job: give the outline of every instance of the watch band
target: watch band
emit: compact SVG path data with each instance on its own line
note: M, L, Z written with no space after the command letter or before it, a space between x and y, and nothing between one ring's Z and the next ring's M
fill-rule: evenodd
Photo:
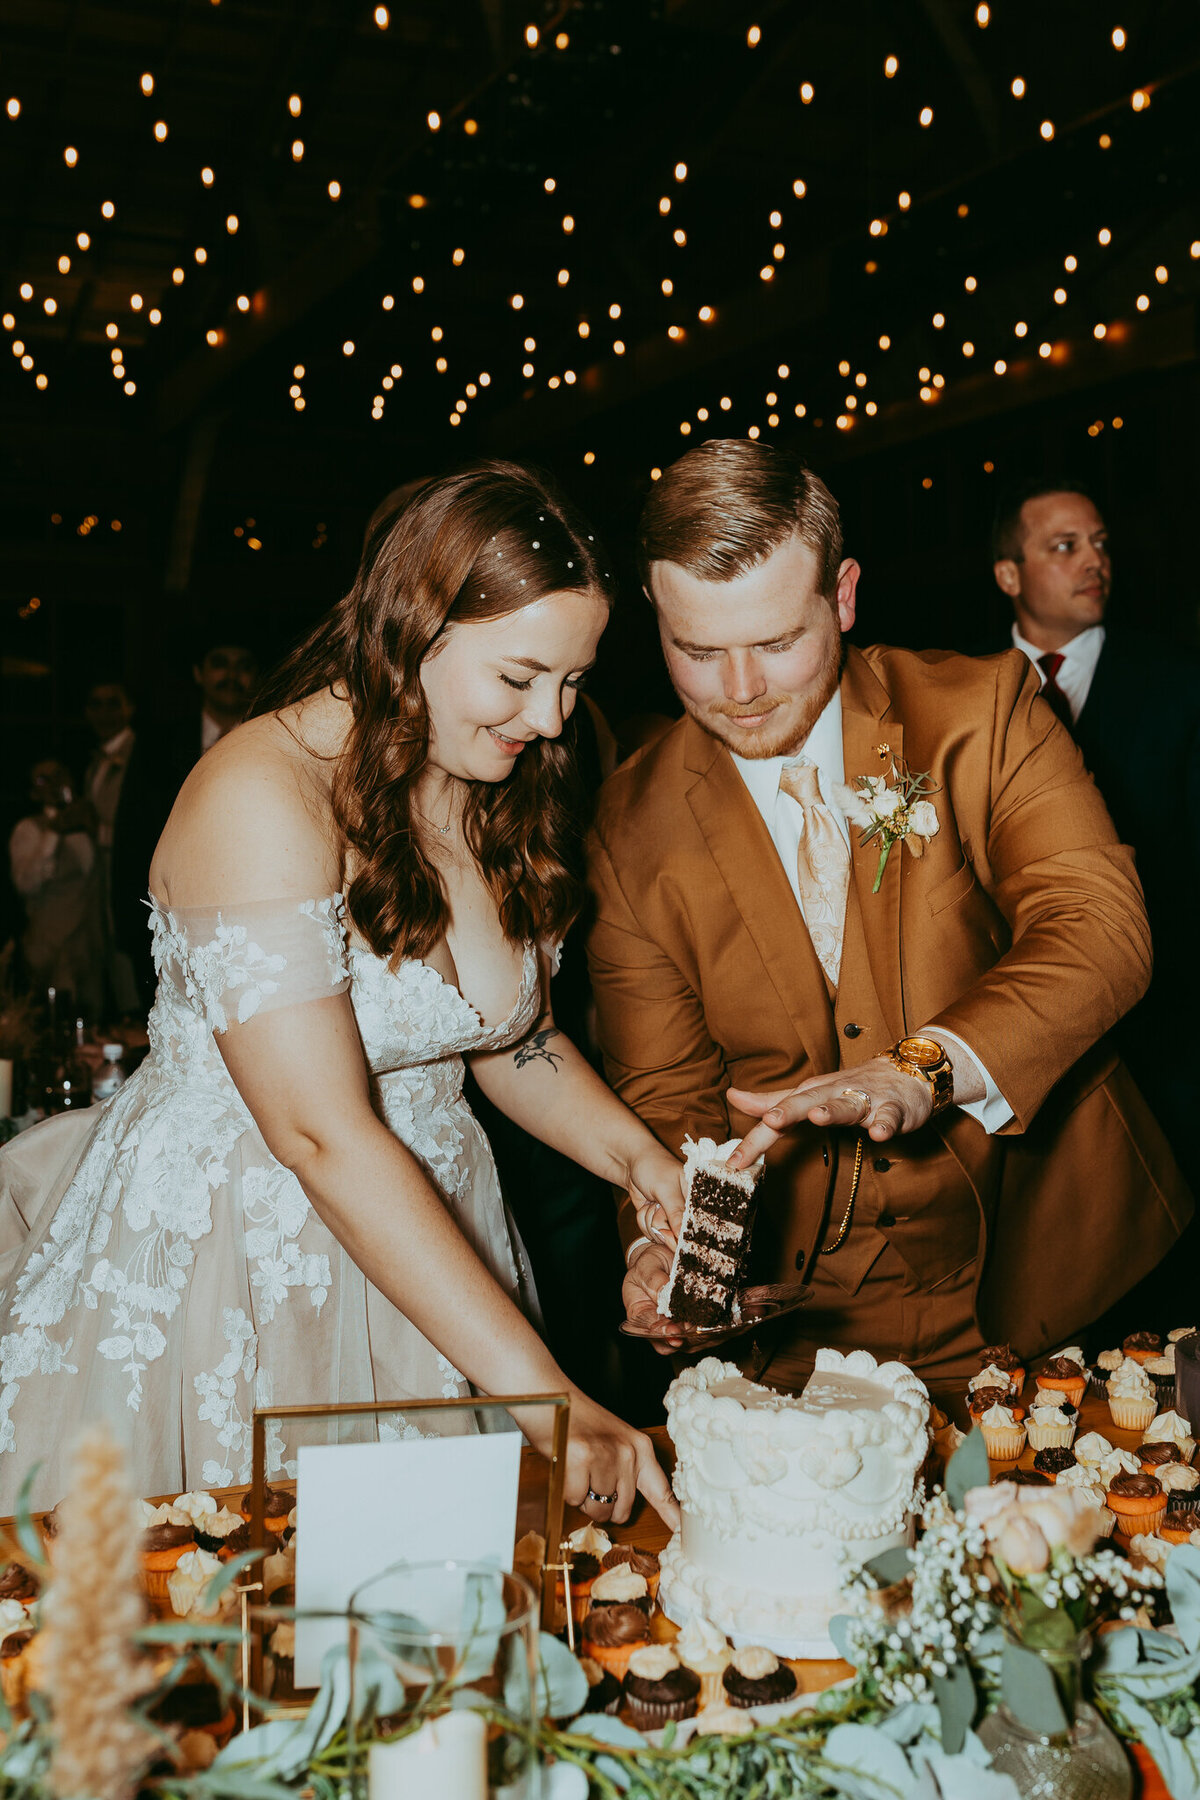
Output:
M940 1061L922 1065L904 1054L904 1039L884 1052L887 1058L897 1070L926 1084L931 1093L933 1104L931 1116L936 1116L953 1105L954 1094L954 1071L948 1055L940 1044L936 1047L942 1052Z

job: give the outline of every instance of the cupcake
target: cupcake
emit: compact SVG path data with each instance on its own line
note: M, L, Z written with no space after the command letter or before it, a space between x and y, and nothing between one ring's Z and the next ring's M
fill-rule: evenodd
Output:
M198 1525L205 1516L215 1516L220 1509L214 1496L206 1491L198 1491L181 1494L171 1503L176 1511L184 1512Z
M1073 1453L1067 1446L1054 1446L1038 1450L1034 1457L1033 1464L1034 1471L1044 1476L1051 1482L1056 1482L1068 1471L1079 1466ZM1032 1445L1032 1434L1030 1440Z
M294 1506L294 1499L290 1494L267 1486L264 1490L264 1524L267 1531L281 1538L287 1526L288 1516ZM247 1490L240 1503L241 1517L249 1523L251 1516L251 1491Z
M1001 1406L1010 1411L1017 1420L1025 1419L1026 1408L1002 1387L990 1386L976 1389L968 1394L968 1410L972 1420L977 1423L993 1406Z
M282 1535L282 1542L286 1546L292 1542L298 1529L298 1506L293 1506L287 1517L285 1529Z
M602 1559L613 1547L608 1534L592 1523L571 1532L566 1541L565 1559L570 1563L569 1575L573 1616L576 1624L580 1624L587 1610L593 1582L601 1571ZM556 1581L559 1603L565 1605L565 1586L561 1573Z
M0 1600L0 1693L11 1711L19 1714L24 1707L28 1661L28 1648L34 1637L25 1607L18 1599Z
M1200 1508L1200 1494L1195 1493L1200 1486L1200 1472L1191 1466L1183 1464L1166 1464L1157 1471L1157 1479L1169 1495L1194 1495L1196 1505Z
M1035 1378L1039 1393L1061 1393L1077 1407L1081 1402L1087 1387L1088 1373L1081 1363L1070 1356L1063 1354L1049 1360Z
M1021 1384L1014 1385L1013 1372L995 1364L987 1364L968 1381L968 1396L979 1389L996 1387L1002 1390L1006 1396L1015 1398L1021 1392Z
M1195 1451L1195 1440L1190 1434L1190 1423L1173 1409L1156 1416L1145 1429L1143 1436L1143 1444L1167 1441L1174 1442L1180 1450L1180 1461L1190 1463Z
M1019 1459L1026 1442L1026 1428L1009 1406L995 1404L978 1419L989 1460L1005 1463L1014 1463Z
M716 1705L724 1701L722 1677L730 1661L732 1653L724 1635L715 1625L699 1614L694 1614L683 1628L675 1644L676 1651L684 1664L700 1677L700 1704L702 1708Z
M1129 1335L1123 1341L1122 1348L1125 1356L1141 1364L1162 1353L1162 1339L1159 1334L1146 1331L1140 1331Z
M1142 1470L1148 1473L1158 1475L1162 1467L1168 1464L1183 1464L1183 1458L1178 1444L1172 1441L1143 1443L1139 1452Z
M274 1677L271 1688L272 1697L276 1698L285 1693L294 1693L295 1620L285 1620L280 1623L270 1635L267 1648L274 1665Z
M701 1681L696 1673L682 1664L674 1648L660 1643L632 1651L623 1684L623 1691L632 1722L643 1729L658 1729L670 1722L690 1718L698 1709Z
M625 1565L646 1579L652 1600L657 1596L660 1574L659 1557L654 1553L640 1551L629 1545L619 1544L613 1546L602 1559L602 1569L606 1571Z
M0 1576L0 1601L11 1600L19 1602L27 1611L33 1607L39 1595L39 1583L32 1573L16 1561L9 1563Z
M1166 1512L1159 1528L1159 1536L1172 1543L1189 1543L1192 1533L1200 1526L1200 1516L1195 1506L1168 1495Z
M653 1606L647 1578L625 1564L606 1570L602 1569L591 1585L590 1610L594 1611L608 1606L626 1605L635 1607L649 1617Z
M785 1701L795 1693L797 1686L796 1675L769 1650L756 1646L734 1651L722 1679L726 1701L735 1708L746 1708Z
M1130 1551L1135 1569L1149 1567L1155 1570L1160 1574L1164 1574L1173 1546L1171 1542L1155 1535L1137 1533L1130 1540Z
M1081 1485L1076 1490L1082 1500L1093 1508L1098 1519L1097 1530L1098 1538L1105 1539L1112 1536L1115 1526L1115 1516L1105 1502L1105 1491L1100 1485Z
M208 1600L207 1591L210 1583L222 1566L218 1558L209 1552L194 1548L180 1556L176 1565L166 1580L166 1588L173 1612L179 1616L212 1621L236 1605L236 1596L232 1588L228 1588L214 1601Z
M1119 1369L1113 1372L1108 1381L1108 1404L1113 1423L1118 1429L1144 1432L1153 1420L1157 1409L1157 1401L1153 1382L1137 1360L1127 1357Z
M230 1531L213 1553L217 1554L222 1561L226 1561L255 1547L251 1544L249 1524L238 1515L236 1529ZM200 1543L198 1536L198 1546L212 1551L212 1541ZM211 1540L212 1534L206 1534Z
M150 1598L161 1600L167 1598L169 1578L184 1555L197 1550L194 1522L188 1514L177 1510L168 1502L155 1507L144 1501L140 1501L142 1531L141 1548L143 1576Z
M1165 1408L1173 1407L1176 1387L1176 1375L1173 1345L1168 1345L1164 1354L1150 1359L1143 1365L1154 1384L1157 1403Z
M585 1655L580 1660L588 1685L588 1695L583 1709L585 1713L603 1713L614 1715L619 1711L622 1700L622 1686L613 1674L599 1665L593 1658Z
M1112 1443L1099 1432L1090 1432L1077 1440L1073 1446L1077 1461L1083 1464L1098 1464L1114 1450Z
M1141 1472L1134 1474L1123 1472L1113 1478L1106 1492L1106 1503L1112 1511L1123 1534L1131 1539L1136 1533L1155 1534L1165 1515L1167 1502L1165 1492L1156 1477Z
M1038 1451L1054 1448L1069 1448L1074 1438L1077 1427L1078 1414L1068 1414L1062 1407L1052 1404L1037 1404L1031 1409L1027 1421L1028 1442L1031 1448Z
M1124 1352L1119 1349L1109 1349L1099 1353L1096 1359L1096 1369L1107 1375L1119 1368L1124 1358Z
M1008 1344L988 1346L979 1353L979 1366L982 1373L999 1370L1005 1373L1010 1391L1015 1396L1020 1394L1026 1377L1026 1371L1022 1360Z
M756 1729L756 1722L748 1716L744 1709L739 1710L727 1703L723 1702L711 1706L701 1712L695 1727L695 1735L713 1735L732 1736L743 1735Z
M1135 1474L1142 1472L1140 1454L1117 1448L1110 1451L1093 1470L1093 1477L1100 1484L1108 1487L1118 1474Z
M649 1645L650 1635L648 1616L639 1607L625 1604L610 1604L592 1608L585 1618L581 1629L582 1653L619 1680L623 1680L633 1650Z
M1197 1327L1185 1327L1171 1330L1168 1334L1167 1339L1168 1345L1173 1346L1177 1344L1182 1340L1197 1335Z

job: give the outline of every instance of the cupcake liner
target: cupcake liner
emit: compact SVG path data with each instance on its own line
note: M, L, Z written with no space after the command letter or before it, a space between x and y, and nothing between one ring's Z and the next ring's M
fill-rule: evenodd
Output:
M1078 1377L1056 1377L1040 1375L1035 1379L1039 1393L1052 1394L1060 1393L1078 1408L1088 1387L1088 1376L1081 1371Z
M1110 1395L1108 1404L1113 1424L1119 1429L1133 1431L1146 1431L1157 1413L1157 1402L1154 1396L1144 1399L1133 1397L1114 1397Z
M1098 1530L1098 1539L1106 1539L1112 1537L1116 1523L1115 1516L1106 1504L1104 1507L1099 1509L1100 1516Z
M1031 1414L1026 1426L1028 1443L1034 1452L1056 1447L1069 1448L1074 1440L1076 1429L1076 1421L1068 1421L1065 1425L1039 1423L1036 1414Z
M1159 1527L1159 1534L1165 1541L1175 1544L1190 1542L1191 1531L1187 1528L1169 1527L1164 1524Z
M989 1460L1000 1462L1017 1461L1026 1443L1026 1427L1022 1424L1000 1427L991 1427L985 1424L980 1424Z
M626 1692L624 1696L624 1703L635 1726L648 1730L658 1729L673 1721L681 1721L695 1715L699 1705L698 1697L670 1702L650 1702L635 1698Z
M728 1663L728 1657L717 1669L703 1670L685 1662L684 1666L691 1668L693 1673L699 1676L701 1684L698 1704L701 1709L711 1706L725 1703L726 1696L723 1684L723 1675Z
M1175 1405L1176 1381L1174 1373L1164 1375L1151 1373L1150 1378L1154 1384L1159 1411L1173 1410Z
M174 1567L167 1569L159 1569L143 1570L143 1580L147 1593L152 1600L166 1601L169 1597L168 1581L175 1570Z

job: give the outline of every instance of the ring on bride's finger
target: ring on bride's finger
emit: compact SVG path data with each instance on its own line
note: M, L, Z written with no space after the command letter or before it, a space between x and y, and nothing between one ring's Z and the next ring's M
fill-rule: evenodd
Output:
M857 1099L861 1103L857 1122L865 1120L872 1108L873 1103L870 1095L860 1088L848 1087L841 1090L841 1097Z
M617 1493L609 1494L598 1493L589 1487L587 1494L587 1501L605 1505L615 1504L617 1497Z
M659 1233L652 1221L654 1216L663 1212L661 1202L653 1201L645 1208L640 1221L642 1229L648 1236L659 1242L662 1241Z

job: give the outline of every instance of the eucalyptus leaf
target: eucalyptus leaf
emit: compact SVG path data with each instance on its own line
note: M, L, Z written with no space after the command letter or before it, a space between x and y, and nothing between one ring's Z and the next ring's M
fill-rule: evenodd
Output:
M981 1767L974 1757L966 1754L948 1755L934 1751L928 1755L928 1766L936 1781L940 1800L1021 1800L1021 1792L1011 1776L987 1767Z
M837 1614L829 1621L828 1634L839 1657L851 1663L854 1659L850 1656L848 1634L855 1621L851 1614Z
M33 1522L30 1497L34 1483L42 1467L41 1462L32 1465L20 1486L15 1505L15 1519L16 1537L21 1547L39 1568L45 1568L47 1560L43 1538Z
M1190 1544L1178 1544L1169 1557L1166 1567L1166 1588L1174 1622L1184 1643L1190 1652L1200 1648L1200 1547Z
M847 1796L847 1800L895 1800L896 1795L915 1800L919 1779L903 1749L883 1732L867 1724L845 1723L834 1727L826 1741L822 1761L826 1772L838 1793Z
M900 1745L909 1746L927 1735L932 1736L938 1724L938 1709L926 1703L910 1701L889 1712L879 1720L877 1728Z
M215 1622L196 1620L162 1620L140 1627L135 1634L135 1643L146 1646L161 1644L233 1643L240 1643L242 1635L239 1627Z
M266 1555L265 1547L239 1553L224 1564L210 1579L204 1591L206 1606L214 1606L219 1598L242 1573Z
M912 1552L901 1545L882 1553L865 1564L866 1571L882 1586L886 1587L902 1581L911 1573L914 1563Z
M538 1715L554 1719L572 1717L579 1713L586 1702L588 1690L587 1678L580 1663L561 1640L545 1632L539 1632L537 1643L538 1678L536 1704ZM506 1683L506 1704L511 1704Z
M1053 1736L1066 1732L1069 1725L1052 1671L1048 1664L1034 1652L1008 1638L1002 1652L1001 1681L1003 1701L1026 1728L1040 1735Z
M976 1425L951 1457L945 1471L944 1488L951 1505L957 1510L962 1510L965 1495L970 1489L989 1486L990 1474L985 1442L980 1428Z
M977 1706L977 1693L968 1665L961 1659L949 1667L945 1676L934 1675L931 1679L941 1726L942 1747L948 1757L957 1756L963 1748L968 1730L974 1719Z

